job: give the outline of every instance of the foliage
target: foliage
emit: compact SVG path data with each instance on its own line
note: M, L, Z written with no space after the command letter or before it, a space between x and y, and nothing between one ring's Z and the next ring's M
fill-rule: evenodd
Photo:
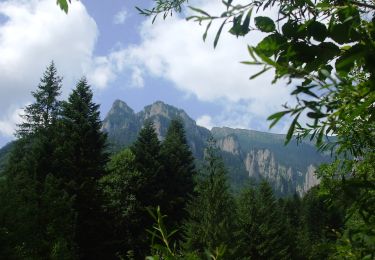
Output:
M234 201L231 195L227 182L225 169L222 160L218 156L214 141L210 139L208 149L207 147L203 169L195 191L196 194L188 205L187 210L188 217L184 226L185 240L185 247L188 251L197 253L201 258L205 251L214 252L220 249L220 252L225 247L224 257L227 258L234 254L235 248L233 243L234 217Z
M107 174L100 179L100 185L104 198L103 207L109 217L110 226L111 234L112 232L111 243L113 248L118 256L125 256L137 247L139 233L142 228L141 218L144 213L139 200L139 190L142 184L140 183L141 177L139 172L135 170L134 162L135 156L128 148L114 155L111 158L107 165Z
M278 205L271 188L266 182L262 182L257 190L254 190L250 188L244 190L240 196L238 208L240 247L241 254L252 259L290 259L290 250L289 245L291 240L287 237L288 231L285 220L284 218L280 218L282 212Z
M31 94L35 98L35 102L24 109L24 114L22 117L24 122L18 126L17 136L21 137L25 137L31 134L37 134L41 131L45 130L47 131L56 123L60 108L60 102L56 99L60 94L61 84L62 78L57 75L57 72L53 61L51 64L47 68L36 91Z
M63 103L62 117L59 123L60 130L58 135L59 141L59 146L56 153L56 157L60 165L59 176L64 180L65 188L75 199L73 207L77 214L77 228L75 233L77 242L79 249L79 257L91 259L105 253L105 246L102 242L106 232L104 224L104 217L101 210L102 199L98 187L98 181L105 173L105 165L108 159L108 156L105 151L106 147L106 135L101 132L101 122L99 112L99 106L92 101L93 96L92 91L85 78L83 78L77 83L76 87L69 96L68 101Z
M178 230L171 231L173 232L168 232L164 223L166 216L161 214L159 205L156 209L156 215L149 207L148 210L149 214L151 215L155 222L151 230L146 230L152 235L151 243L153 251L154 256L146 258L147 259L179 259L178 254L176 251L176 244L170 245L171 238ZM154 240L159 240L159 244L157 241Z
M71 3L71 0L57 0L56 3L57 1L57 5L59 5L61 9L62 10L66 13L68 13L69 5L68 3Z
M164 212L168 217L167 222L168 226L173 227L180 226L185 215L185 210L187 202L193 193L194 187L194 178L196 174L195 168L194 159L186 140L183 124L180 119L173 119L170 124L165 139L162 144L160 153L165 172L164 177L165 178L164 185L165 194L164 199L164 203L162 206Z
M57 76L55 65L51 63L44 74L36 91L32 93L35 99L34 103L26 107L24 116L25 122L19 126L18 136L20 137L14 144L4 169L5 178L1 185L1 230L5 231L7 238L8 250L13 252L13 258L29 258L34 259L47 258L56 259L64 257L75 259L76 251L74 239L75 235L75 214L72 208L74 198L61 189L61 180L54 175L58 167L53 156L57 149L57 121L60 115L60 103L57 99L59 94L61 78Z
M203 36L204 41L213 22L221 22L214 41L214 47L216 47L224 27L230 23L230 33L238 37L248 35L255 31L261 31L265 37L255 46L248 46L250 60L242 63L249 65L262 67L259 72L249 78L252 79L271 69L275 71L274 83L281 79L287 79L294 89L290 94L296 98L296 105L283 104L284 110L269 116L271 128L284 117L288 115L293 119L286 136L286 143L292 140L295 134L299 140L307 137L314 141L321 150L332 149L339 161L320 170L320 176L324 181L328 192L331 196L340 195L348 200L342 203L347 211L347 230L357 229L356 239L349 239L353 256L367 257L367 253L373 246L361 241L374 241L366 236L372 233L374 211L372 206L374 201L374 180L366 172L371 172L373 162L363 163L357 161L364 157L373 157L375 134L375 69L375 6L372 1L361 0L357 1L347 0L342 1L328 0L275 1L271 0L261 1L247 1L239 4L232 0L222 1L224 11L218 15L212 15L196 7L189 7L196 13L186 19L206 24L206 30ZM173 1L179 8L162 9L163 5L156 1L156 8L140 11L145 15L156 15L162 12L179 11L187 1ZM277 18L262 16L262 12L268 8L277 11ZM335 135L337 138L326 138L327 135ZM306 124L302 123L306 117L310 120ZM348 237L347 231L342 237ZM363 167L366 171L357 170Z
M320 168L320 174L322 177L322 192L333 207L337 207L334 202L338 201L341 206L345 211L345 229L336 233L340 238L337 247L336 259L348 255L348 259L363 258L373 258L375 242L375 209L374 204L375 192L375 167L374 162L375 158L374 153L369 153L355 160L338 161Z
M344 150L349 150L354 154L362 154L365 145L374 145L373 138L365 138L374 134L374 109L373 104L375 100L374 87L374 22L373 17L375 6L367 1L342 1L324 0L313 2L306 0L292 2L278 1L254 1L250 0L245 4L239 4L234 1L223 1L223 12L219 15L212 15L196 7L190 7L196 14L188 18L207 25L206 31L203 37L206 40L207 32L213 22L220 22L221 24L214 40L214 48L218 43L219 38L225 24L230 24L231 28L228 32L238 37L250 34L255 31L264 32L264 38L255 46L248 47L251 60L243 63L251 65L262 66L261 71L250 78L253 78L271 69L275 70L274 82L282 78L286 78L295 85L292 93L296 98L296 106L285 105L285 110L270 116L271 127L286 115L290 115L294 118L287 134L286 142L290 141L294 133L302 137L308 136L316 141L323 149L323 137L327 134L337 134L340 148ZM180 11L185 1L173 1L172 8L165 4L170 1L157 1L153 9L140 11L145 15L156 15L162 12ZM277 10L278 15L277 19L259 15L254 18L254 26L251 22L254 13L259 13L268 8ZM300 125L300 117L306 114L312 121L306 125ZM348 137L348 129L351 133Z

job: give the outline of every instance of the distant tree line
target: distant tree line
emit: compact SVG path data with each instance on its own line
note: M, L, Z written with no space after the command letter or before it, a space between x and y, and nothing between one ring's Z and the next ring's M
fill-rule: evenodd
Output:
M106 134L102 132L98 105L92 101L93 94L86 79L81 79L66 101L60 101L61 78L57 74L55 65L50 63L33 95L35 102L25 108L24 122L18 126L17 139L0 177L0 259L146 259L239 259L340 259L347 250L351 229L365 226L357 212L351 213L355 201L332 199L323 187L314 187L304 197L276 198L270 186L265 181L257 185L250 183L236 197L231 191L227 182L226 171L213 139L209 140L202 166L197 167L186 140L182 121L175 119L171 122L164 140L159 141L152 122L146 122L132 146L113 155L108 152ZM374 247L369 233L368 238L354 237L355 247L351 248L352 258L369 255ZM373 166L367 158L358 171L373 171ZM322 169L326 172L332 170L332 164ZM326 179L325 186L333 184ZM350 222L344 222L350 213Z

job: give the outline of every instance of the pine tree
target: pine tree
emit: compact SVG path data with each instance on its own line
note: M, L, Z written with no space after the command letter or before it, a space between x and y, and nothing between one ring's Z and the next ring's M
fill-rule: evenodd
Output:
M196 252L202 257L206 250L212 252L225 248L224 259L230 259L235 250L233 235L235 228L234 205L234 201L230 193L225 170L222 160L218 155L213 139L209 141L209 146L206 151L204 162L204 167L201 172L201 179L197 182L196 194L192 199L187 208L188 216L184 225L185 241L185 249L189 252Z
M93 94L85 78L78 82L76 87L70 95L67 102L63 103L61 126L59 137L61 146L59 148L56 155L62 163L60 169L60 177L64 179L65 187L71 196L75 196L74 207L77 214L77 220L75 236L79 251L79 257L82 259L91 259L104 257L106 250L103 245L105 237L104 217L101 210L101 197L98 187L98 180L105 174L105 166L108 156L105 151L106 147L106 135L101 132L101 123L99 111L99 106L92 101Z
M164 141L161 148L161 154L165 172L165 195L164 200L165 204L161 206L163 214L167 215L167 224L174 229L174 228L179 227L186 213L185 209L188 201L193 192L194 186L194 178L196 174L195 170L194 159L186 140L185 133L182 122L178 118L171 121Z

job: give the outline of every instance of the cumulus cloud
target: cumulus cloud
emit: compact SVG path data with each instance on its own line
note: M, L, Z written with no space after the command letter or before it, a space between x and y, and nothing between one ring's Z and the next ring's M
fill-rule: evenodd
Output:
M208 129L212 129L213 125L212 118L210 115L203 115L198 118L197 119L196 121L197 125L203 126L204 127Z
M15 109L23 106L32 100L30 92L35 89L44 70L49 63L54 60L60 75L64 75L64 96L81 76L96 68L94 63L93 52L98 34L98 30L95 22L88 14L83 4L77 1L73 1L68 16L57 7L55 1L47 0L13 0L11 1L1 1L0 6L0 15L5 18L0 24L0 111L7 111L0 118L0 127L3 135L13 133Z
M132 70L140 68L146 73L138 74L137 79L146 74L172 82L175 87L189 94L194 95L201 101L214 102L220 102L227 109L212 118L212 122L229 123L233 126L258 128L261 120L262 129L266 123L265 118L272 113L280 109L280 105L290 100L289 90L282 81L272 86L271 82L273 77L273 72L266 73L250 81L249 77L263 69L259 67L243 65L239 62L250 58L247 49L247 44L257 44L265 35L259 32L252 32L247 37L237 38L227 32L230 28L225 26L216 50L212 46L213 39L220 24L218 23L211 26L210 33L206 43L202 41L202 35L206 27L193 22L188 22L183 18L174 16L166 19L157 19L155 23L151 22L152 17L143 23L140 30L141 43L114 51L111 55L112 63L121 65L115 67L120 71ZM218 14L223 10L223 5L220 1L212 0L188 2L193 6L198 6L211 13ZM274 10L268 10L267 15L274 16Z

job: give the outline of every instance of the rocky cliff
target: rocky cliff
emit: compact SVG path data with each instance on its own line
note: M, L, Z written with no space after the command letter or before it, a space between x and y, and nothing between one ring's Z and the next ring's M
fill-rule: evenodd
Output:
M293 140L288 146L284 146L284 135L274 134L242 129L234 129L227 127L213 128L211 132L207 129L197 125L195 121L187 115L185 111L159 101L147 106L142 111L135 113L124 101L116 100L103 122L103 131L107 132L112 147L115 151L129 145L135 140L139 131L146 120L153 120L160 141L164 139L170 121L174 118L181 118L184 123L188 142L197 160L202 160L206 141L210 135L214 136L221 151L223 159L228 170L231 184L236 190L249 180L258 181L265 179L271 183L274 189L279 195L283 195L295 193L303 194L314 185L318 184L318 180L315 175L315 169L320 163L329 161L328 157L317 152L313 145L307 142L297 145Z

